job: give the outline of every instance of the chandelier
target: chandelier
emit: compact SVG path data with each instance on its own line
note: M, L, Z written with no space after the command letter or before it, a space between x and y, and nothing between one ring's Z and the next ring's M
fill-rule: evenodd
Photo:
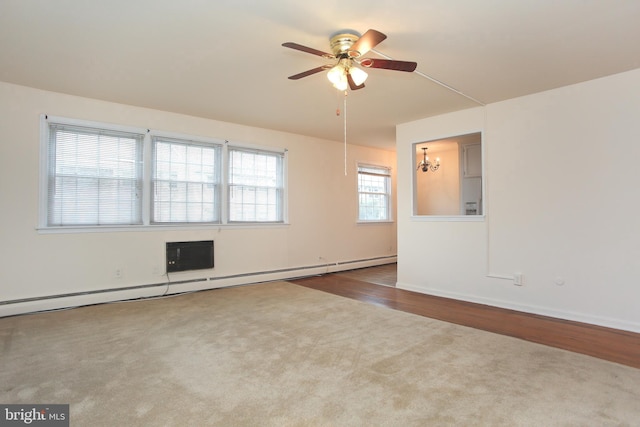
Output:
M440 158L436 158L435 162L430 161L429 158L426 153L428 147L422 147L423 153L423 159L418 165L416 170L418 170L422 169L423 172L426 172L430 170L434 172L440 167Z

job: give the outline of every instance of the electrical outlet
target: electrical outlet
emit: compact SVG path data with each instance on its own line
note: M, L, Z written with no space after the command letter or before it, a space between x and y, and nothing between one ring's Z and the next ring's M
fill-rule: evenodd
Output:
M116 268L114 272L114 277L118 279L122 278L122 269L120 268Z
M521 273L515 273L513 277L514 277L514 285L519 286L523 286L524 284L524 275Z

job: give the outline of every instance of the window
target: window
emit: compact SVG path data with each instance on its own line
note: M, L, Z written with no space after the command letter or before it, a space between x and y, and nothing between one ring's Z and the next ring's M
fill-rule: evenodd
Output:
M283 222L284 179L283 166L284 155L280 153L233 148L229 148L229 222Z
M286 222L286 150L235 144L228 141L159 132L146 129L44 116L41 120L41 165L39 205L39 229L47 231L82 229L92 231L99 229L197 225L260 224L277 224Z
M478 220L483 216L482 139L481 131L468 134L449 136L441 139L418 142L414 143L412 149L414 165L418 164L424 157L424 148L429 152L428 156L441 159L441 164L437 171L428 171L416 170L413 175L413 218L423 217L419 220L440 220L444 218L465 217L466 219L459 218L455 220Z
M387 221L391 220L390 211L390 198L391 186L390 169L385 167L358 164L358 171L359 214L358 217L359 221Z
M220 193L220 146L199 144L159 137L153 137L153 159L154 171L152 183L152 223L190 222L220 223L219 207Z
M49 128L48 154L49 153L47 220L47 226L129 225L142 223L142 143L144 134L139 134L50 123Z

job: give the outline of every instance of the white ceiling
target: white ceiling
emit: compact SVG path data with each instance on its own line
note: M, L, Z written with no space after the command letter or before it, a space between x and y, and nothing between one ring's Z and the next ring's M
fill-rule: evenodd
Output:
M367 57L377 57L376 51L391 58L418 62L417 74L370 68L366 87L347 96L348 142L394 150L396 124L479 105L472 100L446 89L421 75L428 75L486 104L634 69L640 68L640 0L363 0L304 2L297 0L55 0L0 0L0 80L48 90L341 141L343 137L343 116L338 117L335 109L343 107L343 98L321 73L294 82L289 76L330 62L319 57L280 46L289 41L328 52L330 34L349 27L363 33L371 27L389 36Z

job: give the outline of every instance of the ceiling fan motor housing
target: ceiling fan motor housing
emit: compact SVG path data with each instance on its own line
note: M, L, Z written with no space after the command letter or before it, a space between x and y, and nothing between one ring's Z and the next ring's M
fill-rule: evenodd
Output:
M342 57L355 56L349 51L349 50L358 40L360 38L360 34L355 31L351 30L343 30L336 33L330 37L330 46L334 55L339 58ZM355 52L352 53L356 53L355 57L360 55Z

